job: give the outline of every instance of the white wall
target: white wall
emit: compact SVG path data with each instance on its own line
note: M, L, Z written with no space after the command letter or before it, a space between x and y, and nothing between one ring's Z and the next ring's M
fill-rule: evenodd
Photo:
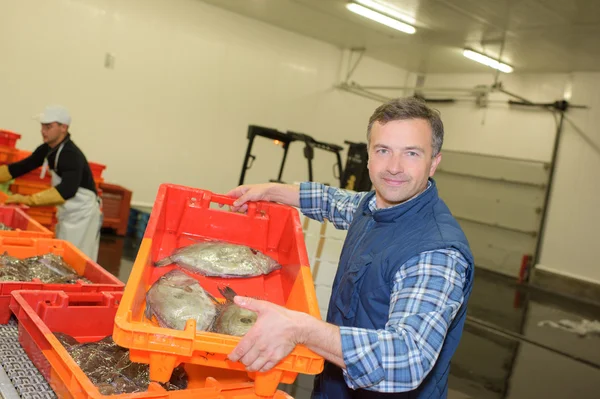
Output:
M589 105L589 110L572 109L568 112L558 156L554 185L551 195L547 222L541 250L539 267L549 271L600 284L600 270L594 251L597 244L597 228L600 224L600 208L597 203L600 193L600 181L597 177L597 172L600 168L600 154L590 146L578 131L584 134L600 147L600 113L600 73L575 73L574 74L500 75L505 89L535 102L551 102L561 99L565 93L571 92L571 103ZM448 149L512 157L530 160L550 162L555 135L556 122L549 112L517 107L509 108L504 102L509 98L501 93L490 96L491 103L487 109L477 109L473 103L459 103L451 105L436 105L442 113L446 131L444 148ZM487 75L426 75L425 87L473 87L477 84L491 84L494 80L494 73Z
M446 134L444 145L445 149L504 156L537 161L550 161L556 126L552 115L548 112L520 107L510 107L507 102L510 97L501 93L491 93L488 108L478 108L473 101L466 101L453 104L435 104L442 114ZM522 96L532 101L548 102L562 98L569 75L530 75L502 74L500 78L506 90ZM432 74L426 76L425 87L440 88L456 87L461 88L472 88L478 85L491 85L494 81L494 73L487 74ZM456 93L450 93L447 97L455 97Z
M19 148L31 150L40 143L39 126L30 118L50 103L60 103L71 109L73 138L85 152L89 160L107 165L105 180L131 188L134 202L153 202L159 183L170 182L224 192L237 185L247 141L247 125L254 124L307 133L320 140L343 145L343 140L364 141L366 123L377 102L334 90L342 67L342 51L330 45L292 33L192 0L5 0L0 3L0 55L0 127L22 133ZM257 141L255 168L248 173L246 182L263 182L276 176L282 151L270 143ZM373 84L405 84L406 72L365 57L354 77ZM284 181L307 179L307 166L301 155L302 144L294 144L290 150ZM332 182L333 155L318 153L315 162L315 179ZM105 69L104 62L106 52L116 55L114 69Z
M565 124L557 161L554 186L552 191L546 228L539 267L545 270L600 284L600 269L596 252L598 244L598 226L600 226L600 180L597 175L600 170L600 153L587 142L583 135L588 138L600 149L600 73L577 73L573 75L571 103L590 106L588 110L573 109L568 112L568 120Z

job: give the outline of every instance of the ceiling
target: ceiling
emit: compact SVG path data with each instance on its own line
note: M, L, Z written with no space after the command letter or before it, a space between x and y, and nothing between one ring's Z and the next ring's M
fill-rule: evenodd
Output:
M498 59L501 54L502 61L514 67L516 73L558 73L578 71L600 71L600 1L596 0L384 0L406 15L415 19L416 35L407 35L372 21L346 10L346 0L202 0L208 3L304 35L330 43L342 48L364 47L368 56L414 72L426 73L485 72L489 69L463 57L462 50L466 46Z

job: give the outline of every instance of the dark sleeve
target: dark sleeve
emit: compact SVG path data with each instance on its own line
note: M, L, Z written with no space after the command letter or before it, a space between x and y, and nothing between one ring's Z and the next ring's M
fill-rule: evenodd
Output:
M84 164L82 158L78 156L78 154L72 151L63 150L59 158L59 164L57 168L60 172L61 178L62 179L60 184L56 186L57 191L59 192L63 199L67 200L74 197L80 185L82 178Z
M44 160L46 155L48 151L48 146L44 144L36 148L36 149L30 156L18 162L10 164L8 167L9 172L13 178L16 178L34 170L35 169L43 165Z

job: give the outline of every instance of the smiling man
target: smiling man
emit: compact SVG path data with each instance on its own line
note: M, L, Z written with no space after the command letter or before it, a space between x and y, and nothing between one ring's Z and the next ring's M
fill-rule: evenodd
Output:
M433 176L440 161L443 138L443 125L438 112L413 97L393 100L377 108L369 121L367 132L369 151L368 168L374 191L367 193L353 193L312 182L297 186L274 184L240 186L227 194L236 198L233 210L246 210L246 201L269 200L299 207L305 215L320 221L326 218L338 228L348 230L333 286L326 322L264 301L241 297L235 297L236 304L258 312L258 321L229 356L232 361L241 361L249 371L266 371L272 368L298 344L304 345L326 358L324 371L316 377L313 397L325 399L366 398L445 398L447 394L449 365L461 337L473 280L473 258L466 238L445 204L439 197Z

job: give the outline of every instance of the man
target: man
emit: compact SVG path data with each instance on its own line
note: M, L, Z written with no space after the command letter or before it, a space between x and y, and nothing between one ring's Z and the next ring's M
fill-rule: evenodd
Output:
M333 399L390 397L399 398L446 398L449 364L461 336L473 279L473 260L467 240L458 224L438 194L433 175L441 159L443 125L438 113L416 98L394 99L379 107L370 118L367 133L369 153L368 168L375 192L356 194L310 182L295 186L271 184L238 187L227 194L236 198L232 210L246 210L246 201L269 200L299 207L305 215L318 220L329 219L337 228L348 229L332 291L326 322L302 313L292 311L268 302L239 296L234 299L239 305L258 313L257 322L228 357L233 361L241 361L249 371L268 371L300 343L326 358L324 371L316 377L313 397Z
M45 176L49 168L52 174L52 187L30 196L15 194L8 197L6 204L16 203L31 206L53 206L58 205L56 233L57 238L71 242L94 261L97 259L102 215L100 210L99 199L91 170L85 156L72 140L69 131L71 117L65 108L58 106L48 106L40 117L42 135L44 144L40 145L29 157L13 164L0 166L0 182L4 182L27 173L42 166L41 178Z

